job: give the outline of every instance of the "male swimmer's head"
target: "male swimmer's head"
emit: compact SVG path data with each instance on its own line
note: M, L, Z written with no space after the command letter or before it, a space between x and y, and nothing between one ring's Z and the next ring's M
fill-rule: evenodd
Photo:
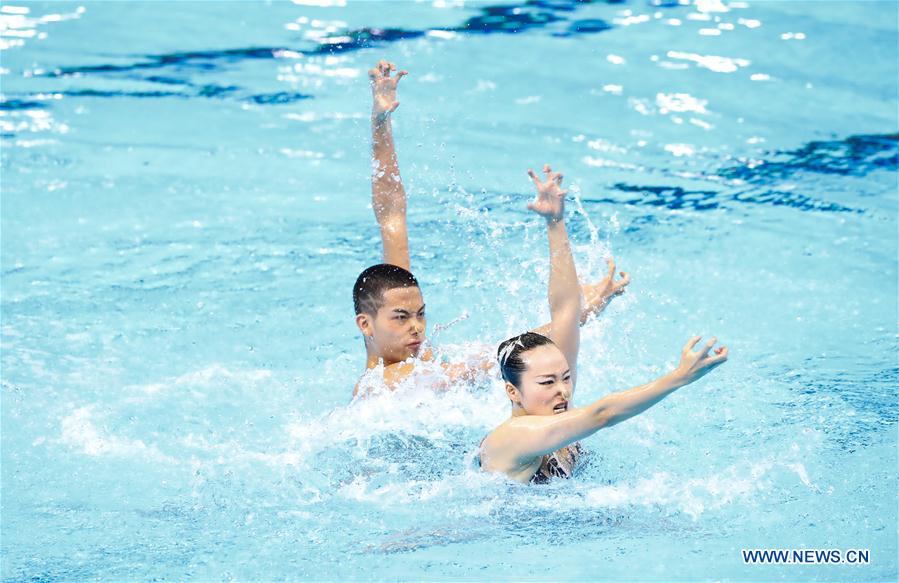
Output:
M506 391L513 405L513 414L552 415L567 411L573 390L569 365L564 355L551 339L533 332L528 332L508 339L500 344L497 355L503 380L506 384Z
M363 334L368 352L390 364L402 361L417 354L425 336L426 323L424 302L416 279L410 272L398 266L387 264L379 264L368 268L359 275L353 289L353 297L357 325Z

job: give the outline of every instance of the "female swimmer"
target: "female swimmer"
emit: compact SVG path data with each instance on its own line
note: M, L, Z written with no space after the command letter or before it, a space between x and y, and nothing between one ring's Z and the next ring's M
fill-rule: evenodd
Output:
M480 445L479 462L484 471L504 473L515 481L541 483L555 477L570 477L581 453L578 441L605 427L610 427L646 410L679 388L694 382L727 360L728 350L724 345L715 349L716 339L712 339L696 350L700 337L691 338L683 348L679 365L675 370L647 384L606 396L584 407L574 408L570 405L576 381L581 295L563 216L565 190L561 189L562 177L547 165L544 169L547 181L541 181L532 170L528 171L537 189L537 197L527 208L546 218L550 248L551 269L548 293L552 319L547 336L530 332L508 339L499 345L498 358L505 389L512 405L511 417L487 435ZM610 262L610 276L606 280L613 294L622 292L628 281L625 273L620 281L614 281L614 263Z

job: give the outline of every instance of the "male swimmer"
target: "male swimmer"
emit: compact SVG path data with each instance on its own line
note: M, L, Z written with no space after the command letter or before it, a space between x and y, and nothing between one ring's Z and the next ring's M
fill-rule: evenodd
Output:
M415 371L415 358L427 361L433 358L429 350L420 350L426 338L426 318L425 305L417 280L411 272L406 215L406 196L399 170L392 132L391 116L399 106L396 95L398 82L409 73L397 70L395 64L382 60L369 72L373 101L371 118L372 130L372 205L381 233L384 263L369 267L360 274L353 288L353 297L357 325L363 336L367 354L366 367L369 371L383 364L383 383L391 388ZM629 276L622 271L621 279L615 280L615 263L611 261L608 276L597 284L578 287L578 295L584 293L584 306L578 316L581 325L605 307L613 297L622 293L629 282ZM481 363L444 363L440 365L451 380L471 378L479 372L492 367L492 360L486 353ZM547 324L535 330L547 334L551 325ZM356 384L353 396L359 395L361 383Z
M679 366L673 371L647 384L607 396L585 407L575 408L570 406L575 385L580 336L579 323L581 309L580 289L564 222L564 191L561 187L562 175L551 171L547 164L545 183L529 170L537 190L537 198L527 207L546 219L550 250L551 268L548 293L551 312L551 327L547 335L528 332L504 341L498 348L498 358L505 389L512 405L511 417L488 434L481 443L478 460L484 471L502 473L519 482L542 483L556 477L570 477L578 461L581 451L578 441L605 427L610 427L644 411L677 389L695 381L726 361L729 349L722 346L710 353L717 342L714 337L699 350L693 350L701 337L693 337L683 348Z

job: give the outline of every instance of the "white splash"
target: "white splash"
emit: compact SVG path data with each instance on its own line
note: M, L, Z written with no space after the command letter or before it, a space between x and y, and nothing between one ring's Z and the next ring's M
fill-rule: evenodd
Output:
M233 371L218 364L214 364L196 371L187 373L171 379L151 383L125 386L125 389L138 395L123 399L127 403L143 402L150 396L157 395L170 390L186 387L194 387L209 388L227 384L250 385L264 381L270 381L272 374L270 370L258 369L243 371Z
M94 426L94 406L86 406L77 409L61 420L61 436L55 441L79 450L84 454L91 456L140 457L168 463L176 463L176 460L162 453L154 445L148 445L142 440L131 440L110 435Z
M286 433L291 441L290 450L303 456L339 442L354 440L365 440L384 433L404 433L432 439L443 438L449 427L476 427L485 431L498 425L509 415L509 406L499 381L488 372L478 384L451 381L439 363L417 361L415 373L392 390L383 384L383 368L377 367L369 370L359 382L359 393L365 398L358 398L346 407L340 407L317 417L293 422L287 426ZM476 350L471 345L460 348L463 358L465 350ZM452 361L459 361L459 355L452 354Z
M630 484L626 483L589 487L583 497L588 505L600 508L617 508L629 506L647 506L662 505L674 508L696 519L705 512L742 500L757 492L766 490L770 484L764 477L774 469L782 467L793 471L804 486L816 490L802 464L769 461L754 463L748 467L733 465L720 472L706 476L689 478L664 472L659 472ZM571 497L572 504L579 504L579 498ZM552 501L557 507L560 499L556 499Z

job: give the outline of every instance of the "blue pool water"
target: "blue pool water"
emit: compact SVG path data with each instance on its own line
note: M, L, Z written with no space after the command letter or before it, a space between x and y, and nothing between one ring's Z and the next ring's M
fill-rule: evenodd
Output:
M291 2L11 2L0 7L2 216L2 579L11 580L895 580L897 576L897 5L892 2L695 2L352 2L299 0ZM586 440L590 460L577 478L543 487L520 486L477 472L470 463L477 444L510 411L496 379L436 394L423 385L350 405L351 391L364 366L364 350L352 320L351 285L360 270L379 260L378 232L369 206L368 67L385 57L411 72L401 85L394 131L409 199L413 267L422 283L431 325L448 324L434 343L460 355L547 320L545 233L524 207L532 189L524 170L552 162L572 185L570 228L581 278L598 280L610 252L634 278L627 294L584 328L577 403L644 382L674 366L680 346L692 333L715 334L732 349L728 364L645 414ZM869 565L743 565L743 548L870 549Z

